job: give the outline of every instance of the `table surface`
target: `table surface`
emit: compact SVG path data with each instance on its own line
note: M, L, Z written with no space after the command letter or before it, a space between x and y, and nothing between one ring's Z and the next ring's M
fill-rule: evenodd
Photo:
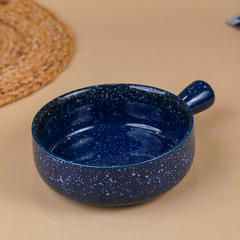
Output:
M25 98L4 106L0 108L0 225L1 239L87 239L132 239L185 239L205 240L238 239L240 235L240 130L240 96L239 92L240 82L240 30L225 24L228 19L240 13L240 2L231 0L188 1L178 0L160 1L122 0L37 0L40 4L46 7L61 19L71 30L75 39L75 53L66 70L47 86ZM155 86L177 94L190 83L198 79L206 80L213 88L216 95L215 104L209 109L195 116L196 144L196 155L192 166L188 174L175 188L155 199L146 203L127 207L115 207L111 208L90 206L75 202L56 193L47 186L38 175L33 162L31 144L31 122L37 111L50 100L66 92L91 85L107 83L135 83Z

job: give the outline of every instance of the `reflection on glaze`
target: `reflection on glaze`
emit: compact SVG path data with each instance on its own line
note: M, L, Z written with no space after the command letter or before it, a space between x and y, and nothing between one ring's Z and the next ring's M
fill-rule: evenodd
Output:
M138 89L138 90L150 93L158 94L163 95L167 93L163 90L158 89L154 88L151 88L147 86L141 86L137 85L139 86L135 85L130 85L130 88L133 89Z
M129 123L124 125L104 124L84 128L70 134L59 141L50 150L51 152L69 161L86 165L97 166L109 166L133 164L152 158L156 157L163 152L173 147L177 144L173 137L163 132L159 129L151 126L135 123Z
M127 102L125 106L126 110L126 113L135 118L140 119L145 119L157 121L162 121L160 114L161 113L159 108L146 104L139 102L135 101L133 102Z
M187 103L187 104L191 109L193 114L196 114L207 109L208 108L213 104L215 100L215 96L214 92L210 86L210 85L203 81L199 80L194 82L185 88L178 96Z

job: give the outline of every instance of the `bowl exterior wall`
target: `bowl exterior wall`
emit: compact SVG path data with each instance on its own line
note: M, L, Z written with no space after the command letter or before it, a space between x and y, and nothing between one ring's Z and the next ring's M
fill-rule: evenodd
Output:
M47 185L60 194L77 201L84 203L102 206L119 206L135 204L149 200L171 189L181 181L190 169L194 156L195 149L194 130L193 128L184 142L172 151L160 157L147 162L130 166L111 167L107 168L101 167L91 167L83 166L62 161L49 154L45 151L33 140L33 154L36 167L40 175Z

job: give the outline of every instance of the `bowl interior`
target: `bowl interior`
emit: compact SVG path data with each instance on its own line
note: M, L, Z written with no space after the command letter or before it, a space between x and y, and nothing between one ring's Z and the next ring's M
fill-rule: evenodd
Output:
M158 157L176 147L188 135L193 123L192 113L178 97L166 91L147 86L124 84L111 84L85 88L64 95L51 101L40 110L34 118L32 127L33 137L40 147L51 154L59 158L73 163L91 166L114 166L129 165L143 162Z

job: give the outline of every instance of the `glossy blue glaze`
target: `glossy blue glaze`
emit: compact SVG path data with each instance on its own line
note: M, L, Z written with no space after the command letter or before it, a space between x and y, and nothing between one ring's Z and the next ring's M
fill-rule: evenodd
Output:
M103 206L117 206L133 204L145 201L164 193L181 181L188 171L192 163L195 150L192 112L188 106L180 97L163 90L147 86L128 84L107 84L80 89L56 98L43 107L34 118L32 126L33 142L33 152L35 164L42 179L53 189L63 195L81 202Z
M231 26L235 26L240 27L240 14L238 15L237 15L227 21L227 24Z
M206 82L199 80L194 82L184 89L179 95L180 98L184 100L191 109L194 115L200 112L205 110L211 106L212 106L215 100L215 95L211 87Z

